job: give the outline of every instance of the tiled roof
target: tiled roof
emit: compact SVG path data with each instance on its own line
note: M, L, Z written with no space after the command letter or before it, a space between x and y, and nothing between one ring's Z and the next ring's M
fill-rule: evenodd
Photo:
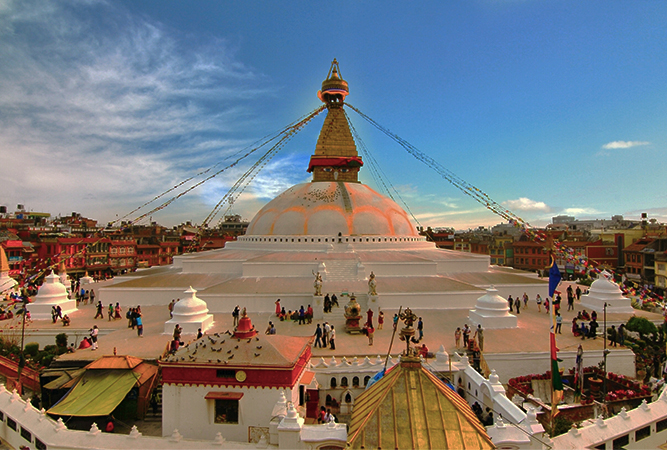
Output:
M461 397L428 371L424 369L418 360L409 361L404 360L389 370L385 376L357 397L349 427L348 440L348 449L495 449L484 428L468 405Z

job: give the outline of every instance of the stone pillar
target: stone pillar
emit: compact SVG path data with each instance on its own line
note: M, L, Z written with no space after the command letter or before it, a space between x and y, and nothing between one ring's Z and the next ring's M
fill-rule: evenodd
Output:
M296 409L294 407L293 403L288 403L287 415L282 420L277 428L279 436L279 449L300 449L300 436L301 430L304 420L298 416Z
M313 308L313 320L322 320L324 317L324 312L323 310L324 306L323 302L324 300L324 296L319 296L313 295L313 300L311 304Z

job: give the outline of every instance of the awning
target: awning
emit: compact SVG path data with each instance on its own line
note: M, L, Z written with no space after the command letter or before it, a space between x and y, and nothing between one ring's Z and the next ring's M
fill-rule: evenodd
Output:
M362 158L357 156L349 157L329 157L323 158L319 157L311 156L307 172L312 172L316 166L329 166L338 167L342 166L353 167L359 167L363 165Z
M79 381L70 392L46 413L53 415L68 416L102 416L111 414L116 407L121 403L127 394L136 384L139 374L125 370L89 370L81 377Z
M205 399L210 399L231 400L239 400L243 397L244 393L234 392L209 392L205 395Z

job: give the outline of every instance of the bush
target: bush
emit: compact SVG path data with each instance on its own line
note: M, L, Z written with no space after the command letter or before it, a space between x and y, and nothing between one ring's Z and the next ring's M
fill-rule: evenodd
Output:
M24 349L24 353L34 358L37 354L39 350L39 344L37 343L29 343L25 345Z
M55 341L57 346L60 347L64 347L66 348L68 344L68 337L66 333L61 333L57 335L56 334Z

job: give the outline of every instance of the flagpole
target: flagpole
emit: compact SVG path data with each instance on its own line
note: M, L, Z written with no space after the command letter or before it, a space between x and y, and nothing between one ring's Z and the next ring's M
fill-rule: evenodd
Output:
M555 417L558 413L557 408L561 396L563 391L562 381L559 373L556 341L555 332L556 325L555 318L555 309L554 296L560 293L556 290L561 280L561 275L553 254L553 250L550 250L550 255L551 263L549 269L549 294L552 300L551 304L550 319L550 345L551 377L552 381L551 388L552 399L551 426L551 434L554 430Z

